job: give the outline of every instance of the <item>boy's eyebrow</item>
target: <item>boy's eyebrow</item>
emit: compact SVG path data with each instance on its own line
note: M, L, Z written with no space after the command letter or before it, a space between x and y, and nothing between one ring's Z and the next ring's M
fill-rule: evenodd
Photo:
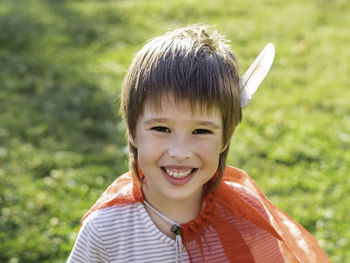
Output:
M213 129L220 129L220 126L214 122L210 121L198 121L196 122L198 125L209 126Z
M169 120L165 118L151 118L153 119L149 119L144 122L144 124L148 125L146 124L159 123L166 122Z
M194 122L198 125L205 126L209 126L213 129L220 129L220 125L217 124L217 123L210 121L196 121ZM153 118L148 120L147 120L143 123L147 125L154 123L162 123L167 122L170 120L166 118Z

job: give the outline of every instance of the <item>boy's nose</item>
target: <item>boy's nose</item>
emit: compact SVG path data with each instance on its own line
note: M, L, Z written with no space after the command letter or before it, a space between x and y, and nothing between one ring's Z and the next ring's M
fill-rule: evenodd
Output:
M185 140L178 138L172 141L169 146L168 151L169 156L178 160L181 161L188 159L192 157L192 151L190 148L189 142L186 142Z

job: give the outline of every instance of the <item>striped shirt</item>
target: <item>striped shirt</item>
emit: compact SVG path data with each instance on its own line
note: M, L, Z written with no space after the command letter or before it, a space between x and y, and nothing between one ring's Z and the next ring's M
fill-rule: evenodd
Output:
M71 254L67 261L68 263L83 262L91 262L146 263L174 263L176 258L175 251L175 241L160 231L156 226L151 219L142 203L134 203L121 206L110 206L94 212L88 216L80 230L79 234ZM236 225L252 252L257 263L268 262L279 263L284 261L280 252L277 240L273 238L270 234L254 225L243 225L239 224L240 219L232 219L232 223ZM224 255L224 253L218 253L221 247L219 243L216 251L211 259L207 259L208 262L226 262L224 258L216 258ZM185 249L183 249L183 262L190 263L189 258ZM196 257L201 255L192 255Z

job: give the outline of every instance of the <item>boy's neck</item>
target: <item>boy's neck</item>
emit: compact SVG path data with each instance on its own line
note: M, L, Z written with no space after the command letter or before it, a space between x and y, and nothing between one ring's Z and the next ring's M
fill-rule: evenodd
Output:
M142 187L145 199L156 209L160 212L180 225L194 219L198 216L201 207L202 195L202 189L198 193L198 194L186 199L180 200L171 200L164 198L156 198L153 196L151 191L148 192L146 187ZM153 212L146 208L146 209L151 216L152 220L155 221L154 218L157 218L159 216L152 216ZM154 222L158 227L157 222Z

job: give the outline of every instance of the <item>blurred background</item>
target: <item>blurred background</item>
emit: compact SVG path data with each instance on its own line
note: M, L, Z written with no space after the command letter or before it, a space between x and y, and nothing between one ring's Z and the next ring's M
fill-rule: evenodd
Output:
M231 41L230 45L239 59L243 73L267 42L274 42L276 49L275 64L244 113L244 117L233 138L228 163L246 170L272 201L308 229L318 240L334 263L350 262L350 187L348 178L350 174L350 1L344 0L215 0L126 0L122 1L0 0L0 262L65 262L77 236L81 217L113 180L128 169L125 127L118 114L120 90L123 77L134 55L148 39L178 27L196 23L212 24Z

